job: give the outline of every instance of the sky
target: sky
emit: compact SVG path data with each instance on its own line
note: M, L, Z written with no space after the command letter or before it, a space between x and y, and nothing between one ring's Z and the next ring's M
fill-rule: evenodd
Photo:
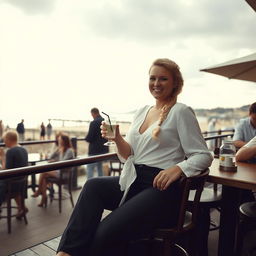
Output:
M148 71L151 64L156 58L168 58L173 60L179 65L185 81L183 91L177 100L194 108L238 107L255 102L256 84L251 82L232 80L212 74L198 71L201 69L256 52L256 12L243 0L117 0L0 0L0 120L14 127L23 117L28 125L40 125L41 121L47 122L48 118L80 119L87 120L91 119L90 110L94 106L112 115L132 111L146 104L154 105L154 100L148 91Z

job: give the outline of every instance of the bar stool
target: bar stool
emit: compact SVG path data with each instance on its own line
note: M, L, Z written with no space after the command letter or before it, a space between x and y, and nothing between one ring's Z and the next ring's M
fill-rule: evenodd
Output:
M58 187L58 195L59 209L59 213L61 213L62 209L62 201L63 197L62 192L62 185L66 185L68 190L68 192L72 207L74 207L74 202L72 194L72 180L73 168L66 168L62 170L60 170L60 177L47 177L47 182L51 184L50 192L49 197L50 195L50 202L52 202L54 197L53 190L53 184L56 184Z
M123 168L123 163L118 160L110 160L110 168L109 175L111 176L115 176L116 174L120 176L121 172Z
M256 201L252 201L254 202L248 202L244 203L239 207L239 211L240 219L237 233L237 237L236 254L238 256L242 255L243 247L243 239L244 237L249 231L256 230ZM254 249L256 253L256 246Z
M196 230L197 238L197 252L199 256L207 256L208 254L208 239L209 231L213 231L217 229L219 229L219 225L211 220L211 218L210 214L212 209L216 209L219 211L221 204L222 195L220 190L218 190L217 184L214 184L213 187L204 187L200 200L199 205L199 213L198 213L200 221L197 226ZM191 191L189 198L190 202L194 195L194 191Z
M28 176L16 179L11 179L7 180L7 190L5 199L6 203L6 206L2 206L1 209L6 209L6 215L1 214L2 219L6 218L7 220L8 233L11 233L11 218L14 217L18 218L17 215L12 213L12 209L17 209L17 206L13 206L12 203L12 199L13 199L17 196L21 196L21 206L23 209L23 213L19 217L20 219L24 219L25 224L28 224L26 214L28 210L25 207L26 188L27 186L27 177Z

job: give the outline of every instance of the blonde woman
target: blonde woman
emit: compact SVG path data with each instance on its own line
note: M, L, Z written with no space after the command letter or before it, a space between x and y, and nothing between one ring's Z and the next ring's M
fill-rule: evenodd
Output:
M177 64L169 59L157 59L151 66L149 72L149 90L155 100L153 104L141 108L135 115L134 120L125 139L121 135L117 126L115 141L120 158L124 160L124 168L120 177L99 177L88 180L85 185L65 231L60 242L57 256L78 255L94 256L103 255L123 255L123 251L127 249L127 243L131 240L148 234L157 227L170 227L176 222L181 192L178 181L182 175L191 176L199 173L211 165L212 157L203 138L193 110L185 105L177 102L177 96L182 91L183 79ZM112 210L110 214L101 221L102 213L104 209ZM104 122L101 128L103 137L108 137ZM145 254L140 252L141 256Z

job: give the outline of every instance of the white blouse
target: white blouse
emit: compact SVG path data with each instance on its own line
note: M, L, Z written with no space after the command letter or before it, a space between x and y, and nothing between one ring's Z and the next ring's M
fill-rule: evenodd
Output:
M176 165L180 167L185 175L188 177L199 173L210 166L213 159L211 154L208 149L200 129L198 122L192 109L189 107L181 103L176 103L169 112L167 117L162 124L160 133L158 139L152 139L152 130L157 127L157 121L150 126L146 131L141 134L139 130L145 119L149 110L153 106L146 106L137 111L135 115L134 120L130 127L125 139L131 147L132 153L125 162L119 183L122 191L125 191L120 204L122 204L131 185L136 178L136 172L134 164L142 164L163 169L166 169ZM120 160L124 160L119 156Z

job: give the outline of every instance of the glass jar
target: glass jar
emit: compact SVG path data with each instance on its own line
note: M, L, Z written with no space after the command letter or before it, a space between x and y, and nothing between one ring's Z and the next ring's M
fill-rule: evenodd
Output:
M228 139L227 139L225 140L224 140L222 145L220 148L219 161L221 170L230 171L236 171L235 159L236 149L234 145L232 140Z

